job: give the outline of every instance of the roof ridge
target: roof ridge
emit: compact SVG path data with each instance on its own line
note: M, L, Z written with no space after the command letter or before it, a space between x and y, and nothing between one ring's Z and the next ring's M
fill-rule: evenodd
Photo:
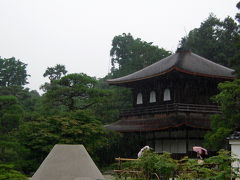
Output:
M181 66L182 62L183 64L184 57L185 57L187 53L191 53L191 51L180 51L176 53L177 57L177 60L175 64L175 67L182 69Z

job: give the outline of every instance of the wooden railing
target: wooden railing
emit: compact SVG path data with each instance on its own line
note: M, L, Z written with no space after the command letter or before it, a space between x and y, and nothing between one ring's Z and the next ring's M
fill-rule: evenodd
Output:
M168 104L155 106L145 107L140 107L129 109L125 109L120 111L120 117L128 116L132 116L150 114L162 113L171 112L190 112L209 113L213 114L217 113L221 113L219 106L213 105L207 105L189 104L178 103L174 103L172 104Z
M122 168L122 164L125 160L125 162L128 161L136 161L140 159L121 158L119 157L114 159L117 161L118 161L118 169L113 171L115 172L113 173L118 174L118 175L121 179L121 176L128 175L128 176L130 175L132 177L136 177L138 180L138 176L141 172L142 171L138 171L129 169L124 169ZM126 180L126 177L125 178Z

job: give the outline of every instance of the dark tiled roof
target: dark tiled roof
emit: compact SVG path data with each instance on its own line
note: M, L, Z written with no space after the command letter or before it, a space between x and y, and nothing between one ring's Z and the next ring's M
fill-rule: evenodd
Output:
M234 132L231 136L226 139L230 140L240 140L240 132L238 131L234 131Z
M133 73L126 76L114 79L108 80L106 81L110 84L122 84L127 82L131 82L140 80L147 79L165 74L173 70L175 70L186 73L201 76L214 77L218 78L233 79L234 75L232 74L234 70L231 69L221 65L215 63L207 59L197 55L189 51L181 51L183 52L178 52L151 65L139 71Z
M105 126L106 129L121 132L143 132L156 131L163 130L171 128L175 128L183 126L186 126L191 128L204 129L210 129L210 122L209 117L203 117L202 115L196 114L192 114L190 118L185 115L179 115L177 116L173 113L174 114L170 115L164 117L154 118L155 117L149 118L142 118L134 117L136 118L127 119L123 118L111 124Z

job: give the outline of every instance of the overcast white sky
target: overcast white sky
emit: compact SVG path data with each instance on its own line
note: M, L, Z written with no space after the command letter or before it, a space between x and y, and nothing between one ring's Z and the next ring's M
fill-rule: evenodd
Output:
M135 38L138 37L145 41L155 43L153 44L174 52L176 50L179 40L191 30L200 26L200 23L206 19L212 11L218 18L223 19L228 16L234 17L237 11L236 5L239 0L0 0L0 56L3 58L15 57L28 65L27 70L31 77L28 78L30 84L27 86L32 89L39 90L40 85L48 80L42 76L47 67L51 67L57 64L64 64L69 73L76 73L83 72L90 76L103 77L107 74L110 68L110 58L109 54L111 47L111 42L114 36L130 32Z

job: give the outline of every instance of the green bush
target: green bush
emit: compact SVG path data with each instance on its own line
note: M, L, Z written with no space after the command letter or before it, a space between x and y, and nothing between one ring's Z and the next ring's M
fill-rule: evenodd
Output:
M206 158L204 161L200 162L196 159L185 159L185 162L181 165L183 166L179 166L179 171L178 175L180 180L183 179L196 179L194 178L203 179L217 179L226 180L231 179L231 175L234 177L239 177L239 170L237 169L231 168L231 163L238 161L239 163L239 159L235 158L234 155L230 155L230 152L226 150L220 150L217 156L213 156L209 158Z
M143 175L145 178L146 179L159 178L163 179L167 179L174 176L176 172L178 165L177 161L171 158L170 153L164 152L164 153L160 155L150 150L146 151L145 150L139 161L136 161L137 164L139 169L141 170Z
M176 177L180 180L193 179L213 179L226 180L231 179L231 176L236 178L240 177L240 173L239 169L235 169L231 167L231 163L236 162L240 162L234 155L230 155L230 152L225 150L220 150L217 156L213 156L209 158L204 159L203 161L198 159L190 159L187 157L178 161L171 158L171 154L166 152L162 154L158 154L149 150L143 152L143 156L138 159L140 160L123 163L123 169L128 170L134 170L141 171L140 177L147 180L152 179L168 179L172 177ZM125 177L130 175L131 174L126 174Z
M0 179L3 180L27 180L27 177L22 174L19 172L15 170L14 171L14 167L13 165L1 164L0 165Z

